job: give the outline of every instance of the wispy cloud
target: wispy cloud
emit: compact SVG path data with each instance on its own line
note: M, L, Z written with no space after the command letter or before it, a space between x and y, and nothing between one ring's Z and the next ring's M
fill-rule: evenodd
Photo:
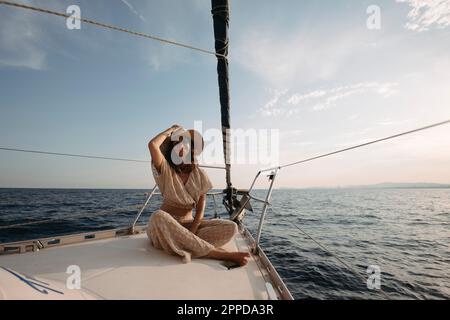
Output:
M332 89L328 91L324 91L319 98L320 98L314 106L313 110L317 111L327 109L336 105L340 101L348 98L352 96L365 94L369 93L376 94L382 97L386 98L392 95L396 92L397 83L383 83L372 82L368 83L361 83L353 85L340 87Z
M294 148L307 147L312 146L317 144L317 142L310 140L305 140L306 136L306 133L302 130L296 129L292 129L294 130L281 130L280 132L281 146L288 149L294 147Z
M287 104L296 105L304 101L306 101L315 98L319 98L324 96L328 93L327 92L323 90L320 90L316 91L310 92L306 94L295 94L290 97Z
M276 115L280 114L282 110L278 107L279 102L280 98L284 96L289 91L286 89L281 90L275 89L270 90L271 94L272 92L272 98L260 109L261 113L265 116L269 116Z
M383 83L373 82L360 83L328 89L322 89L304 93L294 93L288 94L288 90L272 90L273 96L260 110L260 114L264 116L291 115L299 112L305 109L310 109L314 111L324 110L335 106L344 100L354 96L366 94L376 95L383 98L387 98L396 93L398 84L390 82Z
M135 9L133 5L132 5L126 0L121 0L121 2L125 4L129 9L132 13L139 17L139 19L143 21L144 22L146 22L146 19Z
M296 147L302 147L311 146L316 144L316 142L312 141L298 141L296 142L291 142L290 145Z
M204 30L204 26L211 26L210 13L210 3L203 0L181 1L172 0L170 1L140 1L140 12L146 12L148 21L143 27L143 31L163 38L191 44L200 47L208 48L214 43L211 42L212 36L208 37L208 32ZM153 71L168 71L179 65L185 65L191 63L195 60L200 61L208 61L204 56L192 51L156 42L148 41L144 41L140 48L140 54L146 65L150 67Z
M339 135L339 138L347 139L351 139L355 140L356 138L360 139L360 137L366 135L372 131L373 131L373 128L371 127L367 127L367 126L361 129L343 133Z
M395 0L400 3L406 3L412 8L408 14L409 21L405 24L405 28L419 32L431 29L432 27L443 28L450 26L450 0Z
M284 139L285 138L294 137L298 137L304 134L304 130L291 130L283 131L285 130L281 131L280 132L280 138Z
M93 38L92 35L98 36L86 30L79 32L78 30L68 31L64 20L50 16L21 9L2 6L0 13L0 68L23 68L41 71L46 69L49 64L51 64L50 56L64 56L64 57L77 60L79 57L70 50L70 45L86 50L99 49L105 39L109 39L109 35L112 31L106 30L102 31L105 36L100 39L97 37ZM62 1L50 1L45 6L46 9L53 10L59 12L65 12L66 6ZM30 0L23 0L22 3L32 5L35 3Z
M389 118L387 119L385 119L379 122L378 125L385 126L396 126L408 123L412 121L413 119L395 120L393 120Z
M11 67L28 68L36 70L40 70L45 69L47 53L42 47L43 40L41 32L34 15L27 12L20 11L12 8L1 8L5 10L0 11L0 66L7 67ZM25 1L26 5L31 3L29 1Z
M352 30L338 33L329 32L329 29L318 30L314 33L303 28L286 32L275 28L264 30L265 26L258 27L252 25L252 29L243 31L237 35L232 53L233 60L274 87L283 87L295 82L305 82L312 83L316 81L330 80L339 72L347 58L353 54L364 40L363 35L357 31Z

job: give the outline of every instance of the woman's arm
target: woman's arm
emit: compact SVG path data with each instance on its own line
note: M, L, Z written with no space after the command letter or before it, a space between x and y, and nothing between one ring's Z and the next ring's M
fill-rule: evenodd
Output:
M155 167L158 171L159 173L161 166L161 164L164 159L164 155L162 153L160 149L160 147L167 137L168 137L175 131L180 128L182 128L178 125L173 125L173 126L167 129L156 136L151 140L149 141L148 146L151 155L152 161Z
M195 234L197 231L204 216L204 212L206 203L206 194L202 194L199 198L199 199L196 206L196 212L194 220L190 228L190 231Z

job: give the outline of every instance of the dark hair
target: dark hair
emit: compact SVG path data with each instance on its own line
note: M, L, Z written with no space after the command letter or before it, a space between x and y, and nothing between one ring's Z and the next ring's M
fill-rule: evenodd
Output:
M164 155L167 161L172 168L178 173L189 173L198 167L194 146L194 135L192 132L188 131L191 138L190 141L191 146L190 150L191 156L190 154L191 163L187 164L182 163L177 165L172 160L172 151L174 147L178 144L182 142L183 136L180 136L179 141L175 141L171 140L171 137L167 138L170 140L168 146ZM202 148L203 150L204 142L202 137Z

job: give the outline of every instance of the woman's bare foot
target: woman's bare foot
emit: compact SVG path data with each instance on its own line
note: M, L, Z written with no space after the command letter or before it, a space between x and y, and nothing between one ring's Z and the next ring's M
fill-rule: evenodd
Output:
M228 252L222 249L213 249L206 257L215 259L220 260L233 262L239 265L240 266L245 266L248 262L249 257L250 259L250 253L246 252Z
M240 265L241 266L245 266L248 262L249 257L250 259L250 254L247 252L231 252L230 254L232 255L231 260L231 261L236 263Z

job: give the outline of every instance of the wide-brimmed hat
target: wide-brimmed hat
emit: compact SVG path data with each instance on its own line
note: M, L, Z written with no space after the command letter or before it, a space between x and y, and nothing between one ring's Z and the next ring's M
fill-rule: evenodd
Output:
M190 139L191 143L194 147L194 156L197 156L201 154L204 148L204 140L201 134L197 131L193 129L186 130L183 128L181 128L173 132L171 136L167 137L160 147L161 152L165 155L168 155L169 149L173 142L178 140L173 138L177 137L184 137Z
M194 155L198 156L199 155L201 154L204 148L204 140L201 134L197 131L193 129L190 129L186 131L189 133L191 141L191 145L193 142L194 148Z

